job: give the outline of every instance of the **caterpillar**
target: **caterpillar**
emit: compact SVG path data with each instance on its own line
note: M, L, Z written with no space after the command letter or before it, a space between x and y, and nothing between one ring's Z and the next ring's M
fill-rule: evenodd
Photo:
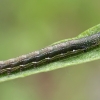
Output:
M83 52L85 52L90 49L93 48L98 47L96 46L100 45L100 32L93 34L89 36L84 37L77 39L75 39L59 43L58 43L54 45L49 46L37 51L29 53L29 54L24 55L14 58L2 61L0 61L0 72L1 76L3 74L13 74L11 73L27 70L33 68L39 67L39 65L46 64L59 59L64 59L66 57L73 56L71 55L77 54Z

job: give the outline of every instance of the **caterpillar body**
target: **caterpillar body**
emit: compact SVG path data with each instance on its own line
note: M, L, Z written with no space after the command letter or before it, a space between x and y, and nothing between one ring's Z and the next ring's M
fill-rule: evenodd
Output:
M39 67L39 65L50 63L52 61L54 61L58 59L62 59L66 57L72 56L72 55L86 51L92 48L94 48L98 46L99 44L100 46L100 32L99 32L95 34L92 34L92 35L77 39L67 41L63 42L50 46L47 47L37 51L29 53L29 54L24 55L14 58L3 61L0 61L0 74L5 74L3 73L9 74L13 74L11 73L27 70L33 68Z

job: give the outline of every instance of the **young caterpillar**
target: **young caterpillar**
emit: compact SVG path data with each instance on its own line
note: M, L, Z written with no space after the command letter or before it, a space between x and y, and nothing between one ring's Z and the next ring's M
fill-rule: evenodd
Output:
M20 56L16 58L11 59L3 61L0 61L0 74L4 74L5 73L10 74L14 72L24 71L25 70L30 69L34 67L38 67L38 65L50 63L52 61L54 61L58 59L63 59L63 58L68 56L68 57L75 54L80 53L84 51L86 51L92 48L97 47L100 43L100 31L99 33L93 34L92 35L77 39L67 41L60 43L50 46L47 47L37 51L24 55Z

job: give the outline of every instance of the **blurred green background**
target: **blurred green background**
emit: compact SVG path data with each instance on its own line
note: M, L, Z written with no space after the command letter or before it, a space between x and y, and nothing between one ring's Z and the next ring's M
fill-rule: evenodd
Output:
M0 0L0 60L5 60L11 58L37 50L42 48L53 43L63 39L75 37L76 36L87 29L100 23L100 1L98 0ZM77 65L56 70L49 72L32 75L27 77L23 78L16 79L0 83L0 100L100 100L100 60L96 61L95 61L83 64Z

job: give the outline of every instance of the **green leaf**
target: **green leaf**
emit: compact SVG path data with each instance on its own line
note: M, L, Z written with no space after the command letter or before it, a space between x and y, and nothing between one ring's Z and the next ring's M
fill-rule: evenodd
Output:
M95 49L93 49L88 52L78 54L74 56L67 58L66 58L62 60L56 61L51 63L45 64L47 65L38 66L38 68L32 69L26 71L20 72L10 75L4 75L0 76L0 82L13 79L21 77L26 77L26 76L42 72L45 72L53 70L60 68L68 67L69 66L83 63L95 60L100 59L100 46L99 46ZM98 32L100 32L100 24L98 25L97 25L89 29L82 33L78 36L74 38L68 39L63 40L55 43L53 44L52 45L62 42L66 41L80 38L88 36L92 34L94 34Z

